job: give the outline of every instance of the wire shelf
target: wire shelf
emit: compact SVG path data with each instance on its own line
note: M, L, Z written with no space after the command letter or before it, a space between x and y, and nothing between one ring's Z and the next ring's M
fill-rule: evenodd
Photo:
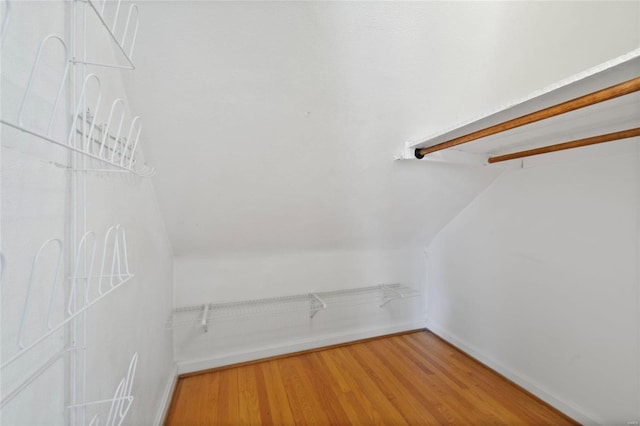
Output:
M123 98L117 98L111 103L107 122L101 125L96 122L102 104L102 90L100 78L95 74L88 74L84 79L75 111L66 138L61 140L52 135L58 109L67 87L69 71L69 62L67 45L61 37L55 34L50 34L41 41L34 60L27 85L21 100L16 122L1 118L0 123L72 151L105 165L108 169L93 169L93 171L113 171L126 172L143 177L149 177L156 173L154 169L139 163L138 147L142 128L139 115L135 117L125 126L126 111ZM64 68L58 77L57 93L52 103L46 124L45 129L25 124L25 111L32 100L33 87L39 76L39 70L43 53L53 43L58 43L63 49ZM83 106L91 102L93 113L83 110ZM89 91L96 93L90 100Z
M135 353L131 359L126 376L120 382L112 398L81 403L67 406L71 410L79 409L92 406L109 404L109 410L107 419L105 423L106 426L117 426L121 425L133 403L134 398L132 390L138 362L138 353ZM89 426L100 426L100 414L95 414L89 422Z
M18 351L1 365L0 370L10 365L109 294L116 290L134 277L128 266L125 230L119 225L114 225L108 229L102 242L100 261L96 255L98 250L97 238L95 232L87 232L81 239L78 245L79 250L72 267L73 275L67 278L70 290L62 309L53 302L59 299L58 294L61 290L61 273L64 263L64 245L61 239L51 239L42 244L34 257L17 335ZM36 290L43 292L48 299L48 306L45 324L34 324L29 320L32 307L32 299ZM42 277L40 272L41 266L48 261L56 265L49 277ZM27 336L37 333L36 338ZM87 256L82 256L85 249Z
M64 7L65 19L62 23L69 37L69 44L58 34L49 34L39 42L34 60L27 58L28 78L24 90L21 78L9 87L17 89L15 107L9 114L4 110L0 122L7 132L14 129L79 155L69 155L67 169L72 172L83 172L68 179L71 242L56 238L45 241L33 256L30 271L19 268L29 274L12 282L8 292L19 299L11 315L17 319L5 325L14 327L7 330L0 372L4 377L0 408L31 387L47 384L36 380L57 364L64 363L65 421L71 425L84 424L113 426L122 424L133 403L133 384L138 361L137 352L131 359L128 370L110 398L87 402L87 334L97 332L89 329L88 310L134 277L129 268L125 230L117 224L99 235L86 231L87 192L86 172L116 172L145 177L154 175L154 169L146 165L138 148L142 130L141 118L129 113L122 98L104 101L101 79L79 64L128 69L135 69L132 59L139 26L139 9L135 4L122 5L122 0L77 0ZM102 50L89 45L87 19L92 19L92 9L114 45L115 58L106 60L114 63L100 63ZM5 43L12 28L21 28L10 21L21 14L20 2L1 0L0 42ZM0 286L7 286L3 274L10 271L4 256L0 252ZM105 13L106 4L114 5L115 14ZM50 163L58 166L62 157L56 151L56 159ZM18 132L11 133L17 139Z
M202 327L207 333L209 324L215 319L236 318L257 315L276 314L286 312L307 311L311 319L320 311L329 308L351 306L361 304L377 304L381 308L393 300L415 297L421 294L416 290L401 284L385 284L381 285L325 292L319 292L278 297L219 303L208 303L200 305L192 305L175 308L171 318L167 323L167 328L188 327Z
M82 60L73 60L74 63L107 67L134 70L135 66L132 59L139 26L139 11L138 6L134 3L130 4L128 10L126 19L121 36L116 35L118 34L121 21L121 6L122 0L117 0L116 5L115 15L111 24L108 23L105 17L105 8L109 1L103 0L97 2L90 0L85 0L107 32L112 42L125 60L126 65L102 63L94 61ZM133 28L132 32L129 31Z

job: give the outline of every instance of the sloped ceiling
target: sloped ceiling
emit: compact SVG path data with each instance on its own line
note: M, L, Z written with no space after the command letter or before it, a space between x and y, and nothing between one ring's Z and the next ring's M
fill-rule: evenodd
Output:
M602 42L608 28L596 24L610 16L620 20L622 6L609 3L479 3L191 2L148 2L139 3L141 20L135 56L136 70L123 73L133 110L144 118L144 150L148 161L158 168L154 183L176 255L242 251L273 251L403 247L427 242L500 173L500 169L392 160L406 140L418 139L628 50L627 46ZM632 15L621 27L637 25Z

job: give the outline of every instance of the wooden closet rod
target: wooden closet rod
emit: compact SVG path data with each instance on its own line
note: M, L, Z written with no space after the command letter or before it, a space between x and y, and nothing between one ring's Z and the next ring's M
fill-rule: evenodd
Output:
M635 92L640 90L640 76L632 79L604 89L549 107L476 131L429 147L415 149L415 156L419 159L430 153L442 150L505 131L538 121L559 115L598 103Z
M498 156L490 157L488 160L489 163L494 163L552 152L553 152L580 147L607 142L640 136L640 128L635 128L627 130L620 131L562 143L523 151Z

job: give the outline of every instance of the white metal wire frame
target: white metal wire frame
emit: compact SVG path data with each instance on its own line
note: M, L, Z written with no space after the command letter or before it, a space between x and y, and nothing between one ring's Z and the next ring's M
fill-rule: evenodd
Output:
M65 422L71 425L85 424L114 426L122 424L133 403L133 384L138 362L138 353L132 356L127 373L109 399L87 401L87 344L88 338L87 315L91 307L135 277L129 270L126 235L122 226L114 225L99 236L93 232L87 232L87 189L86 172L122 172L145 177L155 172L141 161L138 149L142 127L139 115L130 119L123 98L117 98L110 105L108 117L105 123L97 123L103 100L101 81L97 74L87 72L87 65L134 69L132 58L138 30L139 14L136 4L128 5L128 12L121 10L121 0L115 2L99 1L99 5L89 0L70 0L71 42L68 46L63 38L55 34L46 35L40 42L14 119L10 120L0 117L0 123L64 148L69 152L68 170L73 172L70 181L69 237L72 244L65 244L61 238L46 240L34 254L28 282L24 285L24 300L14 342L16 350L1 362L0 373L8 373L21 358L32 363L25 355L51 338L64 332L65 346L35 365L8 390L3 387L0 399L0 408L6 405L61 359L65 359L66 381L66 398ZM93 10L125 60L126 66L86 60L92 50L87 48L87 10ZM44 53L50 54L61 51L59 58L64 65L54 78L56 85L55 98L46 100L45 122L33 124L28 115L34 104L34 87L41 81L49 81L53 72L42 60ZM3 0L4 10L0 31L4 44L13 6L8 0ZM116 10L111 26L106 23L104 15L106 3L115 4ZM64 98L70 99L73 116L61 119ZM109 408L108 415L88 417L101 405ZM5 257L0 252L0 284L7 266ZM65 128L63 137L53 129ZM103 164L101 168L92 167L96 163ZM47 305L43 313L41 302Z
M99 126L96 122L101 107L102 97L101 81L96 74L87 74L83 81L66 140L58 140L52 136L57 111L68 85L68 77L70 65L68 49L63 39L58 35L50 34L41 41L32 66L28 82L21 101L16 123L0 118L1 123L77 153L106 165L109 170L129 172L136 175L146 177L154 175L154 169L143 164L139 164L137 150L142 129L139 115L130 120L126 137L123 136L126 112L122 98L117 98L111 103L109 116L105 124ZM62 46L64 54L63 58L65 65L59 79L57 94L53 100L44 132L34 126L29 126L24 123L25 110L31 101L34 84L38 80L43 51L55 41ZM92 85L96 94L89 100L88 91ZM91 100L91 113L87 114L84 109ZM83 122L87 116L91 117L88 128ZM75 143L78 132L82 137ZM98 131L102 136L95 136Z
M132 390L138 361L138 355L136 352L132 358L126 375L119 383L113 396L108 399L91 401L78 404L70 405L66 408L70 410L82 409L89 406L104 405L109 404L109 409L107 418L104 424L106 426L120 426L124 420L132 405L134 398ZM100 419L100 414L95 414L89 422L89 426L98 426L101 424Z
M124 28L121 35L118 36L120 22L122 22L121 17L121 6L122 0L117 0L115 15L111 24L107 23L105 16L105 7L108 2L105 0L99 0L97 3L91 0L85 0L97 17L111 38L115 47L122 55L126 63L125 65L113 64L84 60L75 60L73 61L80 64L95 65L116 68L129 69L133 70L135 67L132 58L139 26L139 10L136 4L132 3L129 6ZM130 33L131 27L133 29Z
M311 319L320 311L329 308L350 306L362 304L376 304L381 308L393 300L419 296L419 292L409 287L399 284L383 284L383 285L355 288L325 292L319 292L278 297L219 303L210 303L186 306L174 309L172 317L167 323L168 328L201 326L206 333L212 320L227 318L235 318L254 315L272 314L284 312L301 311L308 311Z
M66 279L67 285L61 285L61 274L64 263L64 247L61 239L51 239L42 244L34 256L17 333L16 342L17 351L2 363L0 371L4 370L55 333L71 322L105 297L132 279L134 275L130 272L127 258L126 237L124 229L118 225L108 228L98 252L95 232L89 232L84 235L78 245L78 251L72 267L73 274ZM21 383L12 390L3 392L0 408L10 401L66 352L62 351L45 362ZM49 299L45 325L29 320L33 309L32 299L35 291ZM39 276L41 266L49 261L56 266L49 277ZM62 287L69 289L68 297L62 307L55 303L58 294L62 291ZM85 249L89 252L90 259L87 264L81 255ZM88 266L87 275L79 273ZM45 285L36 286L37 282Z

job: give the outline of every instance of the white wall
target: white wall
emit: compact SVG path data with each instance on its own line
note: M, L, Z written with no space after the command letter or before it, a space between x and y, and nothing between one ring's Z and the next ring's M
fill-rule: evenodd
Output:
M233 252L365 249L422 245L496 176L495 170L458 168L392 161L408 140L416 140L524 96L536 90L634 49L640 38L638 2L566 2L510 1L480 2L296 2L142 1L138 68L126 80L133 103L154 124L146 128L155 141L146 152L160 171L155 181L175 253L180 256Z
M162 407L164 392L173 376L172 335L164 326L172 307L172 253L151 181L117 174L89 173L87 179L87 228L102 237L108 227L119 223L126 228L130 269L136 276L88 311L88 401L111 398L120 380L125 376L132 354L138 351L139 359L133 390L135 400L124 424L152 424ZM1 243L5 269L2 282L2 362L17 352L16 336L33 257L41 244L49 238L61 238L69 248L71 202L69 186L71 173L63 167L68 161L68 151L2 125L2 228ZM57 33L69 43L70 2L12 2L2 50L2 118L15 123L18 107L39 42L46 34ZM64 424L67 411L65 407L68 371L63 358L2 409L2 423L19 425ZM34 90L34 101L26 111L25 124L42 129L55 94L58 73L63 67L59 59L60 48L54 45L53 49L45 53L40 76ZM19 362L2 370L1 390L4 396L49 356L64 347L67 334L64 330L50 338ZM47 286L46 276L52 272L56 253L44 252L42 269L36 279L26 338L27 343L44 331L41 321L46 320ZM100 122L105 122L109 103L118 96L126 98L119 71L93 67L88 71L97 73L102 82L103 100ZM92 27L87 33L90 38L89 52L94 58L109 62L117 59L100 28ZM65 140L65 115L71 114L64 99L53 134L54 138ZM64 291L54 302L54 314L61 318ZM102 424L107 418L105 407L90 407L88 414L100 411ZM151 143L143 132L141 146Z
M225 256L176 257L174 273L176 285L175 302L177 306L255 299L400 283L410 286L424 294L423 284L425 280L424 253L419 249L311 251L291 253L229 255ZM335 307L329 302L329 308L318 313L310 320L308 311L285 312L278 315L256 315L213 322L205 334L200 327L175 329L175 357L182 373L242 361L389 333L424 327L424 298L416 298L392 301L380 309L376 293L352 301L346 306Z
M498 106L638 47L638 3L579 2L147 2L142 10L149 18L139 41L146 54L137 73L129 81L133 101L159 124L151 130L158 140L149 153L162 170L157 179L160 200L175 250L175 301L178 306L364 286L390 281L422 287L419 264L422 254L412 248L427 241L500 174L500 170L391 160L406 140L420 138ZM197 330L175 332L176 361L194 368L263 353L264 347L290 347L305 335L319 343L324 333L353 333L367 325L381 330L399 319L364 317L365 324L336 324L320 333L304 318L297 318L300 329L283 334L263 320L257 340L250 324L237 325L237 335L203 335ZM408 311L403 323L414 324L422 307ZM323 320L319 313L313 324ZM155 102L156 97L172 102Z
M622 424L640 419L640 276L638 271L640 214L640 141L636 139L616 144L626 147L626 154L586 156L582 154L563 154L562 160L505 173L440 232L428 247L429 279L428 327L578 420L585 423Z

